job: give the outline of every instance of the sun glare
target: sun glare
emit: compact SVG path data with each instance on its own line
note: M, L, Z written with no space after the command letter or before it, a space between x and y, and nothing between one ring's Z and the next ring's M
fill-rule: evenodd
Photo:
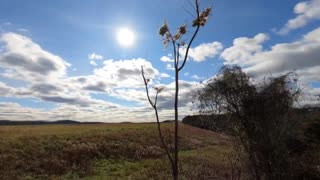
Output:
M133 45L135 40L135 35L133 31L127 28L122 28L118 30L117 35L117 39L118 43L122 46L128 47Z

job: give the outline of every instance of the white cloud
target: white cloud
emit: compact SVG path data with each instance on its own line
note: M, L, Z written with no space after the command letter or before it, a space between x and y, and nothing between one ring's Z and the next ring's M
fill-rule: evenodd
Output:
M234 39L233 44L233 46L226 49L221 53L221 57L226 60L225 64L244 64L248 63L248 60L255 54L261 52L263 48L262 43L263 43L269 39L268 35L266 34L261 33L254 36L256 37L251 38L245 37L241 37Z
M47 114L46 112L42 112L40 109L36 109L23 107L16 103L8 102L0 102L0 119L7 120L43 120L42 118Z
M5 83L1 82L0 83L0 96L10 96L11 94L15 94L16 91L15 88L13 88L9 86L8 87Z
M306 68L313 68L320 65L320 28L308 33L301 39L297 41L290 43L282 43L272 46L271 50L267 50L254 54L251 58L251 66L244 69L249 73L253 74L257 74L280 73L285 71L300 70L306 70Z
M168 56L163 56L159 59L163 62L173 62L175 61Z
M71 65L58 56L51 53L42 49L39 45L33 42L30 38L14 33L6 33L1 35L0 42L4 45L0 49L1 49L0 60L0 66L6 70L2 75L11 78L27 81L46 81L55 79L63 77L66 75L66 68Z
M304 87L302 94L302 97L300 103L303 107L303 105L310 106L315 106L319 107L320 105L320 88L314 88L308 87Z
M20 31L18 32L25 33L29 33L29 30L27 29L21 28L16 30Z
M89 60L102 60L103 58L103 56L95 53L94 52L88 55Z
M209 58L213 58L219 54L223 48L223 45L219 42L215 42L217 41L210 43L204 43L197 46L189 49L188 58L196 62L200 62L204 61ZM169 70L174 70L174 68L172 64L174 61L173 57L172 59L172 54L168 54L167 56L163 56L159 59L163 62L169 63L166 65L166 69ZM180 60L181 62L183 57L186 52L186 47L182 47L180 53L181 53Z
M117 106L115 104L92 98L90 93L99 94L107 93L110 95L115 89L124 88L139 88L143 87L143 81L141 75L141 66L144 67L146 77L154 80L163 77L167 77L169 74L161 73L156 69L154 69L149 61L142 59L134 59L130 60L121 60L117 61L113 60L106 60L103 67L95 69L93 75L71 77L60 79L60 81L53 84L36 84L28 88L33 92L30 96L36 97L41 100L46 101L53 102L58 104L73 105L81 107L88 107L98 105L109 107ZM152 80L150 84L154 84Z
M91 60L90 63L91 65L95 66L99 65L93 60Z
M202 77L201 77L197 75L194 75L190 77L196 80L204 80L206 78Z
M172 64L170 63L169 62L166 66L166 69L169 70L175 70Z
M130 121L137 122L154 121L153 116L153 112L145 108L126 108L122 107L116 108L107 108L99 106L89 107L80 107L72 105L59 105L55 108L50 110L39 109L24 107L17 103L7 102L0 102L0 119L13 120L45 120L49 121L62 120L70 119L68 120L75 120L89 122L117 122Z
M21 120L49 120L70 119L82 121L107 121L111 122L132 121L153 121L154 115L147 101L142 79L141 74L141 66L144 67L146 77L152 79L150 83L150 87L160 84L160 79L171 77L166 73L160 73L157 69L152 66L151 62L141 58L125 60L107 60L103 62L103 66L95 69L93 73L88 75L68 77L66 73L69 64L61 58L43 49L29 38L15 33L10 33L1 35L0 60L0 67L4 69L1 75L11 80L24 83L21 87L12 87L0 81L0 96L33 99L39 103L43 103L50 102L56 105L56 108L50 109L39 109L24 107L16 103L0 103L0 109L0 119ZM162 95L160 115L163 120L174 118L172 108L164 106L173 102L173 83L164 86L168 87L167 91ZM113 103L106 100L96 99L94 95L104 96L111 96L116 99L120 99L136 103L137 107L125 107L130 106L123 102ZM188 82L184 82L181 86L181 108L184 109L189 105L185 98L187 98L185 92L191 90L191 86L187 86Z
M166 73L162 73L161 72L160 77L165 78L172 77L168 74Z
M14 33L6 33L1 35L0 41L3 45L1 48L2 50L0 54L0 67L4 69L4 71L1 75L7 78L26 82L26 87L17 88L8 86L4 83L0 83L0 87L4 96L19 98L23 98L27 97L60 104L66 104L82 106L89 106L99 104L105 106L111 107L109 103L99 100L94 99L89 96L88 92L82 91L81 90L86 90L84 86L82 89L78 83L71 83L70 79L66 75L67 67L71 65L65 61L60 57L42 49L39 45L33 42L30 38ZM86 84L89 88L90 84Z
M164 90L159 94L158 101L158 105L159 113L163 120L174 119L174 113L173 109L175 92L175 83L174 81L168 84L160 84L154 85L156 86L159 87L164 87ZM193 94L199 86L199 83L195 82L191 82L180 80L179 83L180 90L179 93L179 108L180 114L179 118L183 117L190 114L192 108ZM136 112L142 114L140 113L153 112L148 102L144 87L139 89L116 89L113 93L112 91L112 96L123 99L129 101L133 101L140 104L144 104L145 112ZM155 86L152 86L151 84L149 93L152 101L154 100L155 92L151 87ZM151 121L154 117L152 115L148 116ZM145 119L147 118L143 117Z
M197 46L189 49L189 57L193 60L197 62L201 62L206 60L208 58L213 58L219 54L223 48L223 45L219 42L215 42L217 41L210 43L204 43ZM187 49L183 49L182 51L184 55L184 53L186 50Z
M250 75L257 78L267 77L271 75L275 76L286 73L290 71L294 71L298 74L299 82L304 88L309 89L307 88L313 89L311 83L316 82L320 82L320 27L303 36L301 39L290 43L281 43L273 45L270 50L265 49L258 43L254 43L256 48L249 49L244 55L238 55L244 52L240 52L240 48L236 46L226 49L224 54L220 55L225 58L226 64L236 64L244 67L244 71ZM304 103L312 101L303 100ZM243 38L253 40L257 38L249 39L251 38ZM261 39L260 43L264 41Z
M57 105L55 109L47 110L28 108L15 103L0 103L0 107L7 106L8 108L0 108L0 119L25 120L41 119L47 120L70 119L85 121L89 120L114 122L127 121L138 121L153 120L154 117L147 100L141 75L141 66L143 65L147 78L153 79L149 87L161 85L166 89L160 94L158 103L162 120L172 119L174 114L172 109L174 102L174 82L167 84L160 84L160 79L170 77L169 74L159 72L150 61L141 58L122 60L107 60L103 62L103 66L95 69L92 75L67 77L66 72L69 64L61 58L43 49L29 38L13 33L6 36L1 35L0 60L0 67L4 69L2 75L17 80L26 81L25 87L12 87L0 81L0 96L20 98L34 98L43 102L51 102ZM300 75L300 79L306 82L320 81L320 57L320 28L307 34L300 40L290 43L275 44L270 50L264 50L262 45L269 37L265 34L259 34L252 38L243 37L235 39L233 47L226 49L220 56L226 59L226 63L245 65L245 71L257 76L270 72L275 74L294 69ZM195 82L180 81L179 105L181 116L190 114L192 98L192 91L197 90L199 84ZM211 43L206 43L190 50L190 60L202 61L209 57L215 57L222 49L222 45ZM124 100L135 103L138 107L129 107L123 102L113 103L103 100L93 98L97 95L111 96L116 99ZM312 96L320 91L313 88L307 91L311 94L309 100L305 97L305 102L311 103ZM168 63L166 68L173 69L172 64L169 60L172 56L168 55L160 58ZM193 79L204 79L193 74ZM24 57L19 59L11 58L19 56ZM214 53L208 51L215 48ZM184 73L186 77L190 73ZM151 94L155 93L151 89Z
M103 58L103 56L95 53L94 52L90 54L89 53L88 57L90 61L90 64L94 66L97 66L98 64L97 65L96 60L102 60Z
M148 108L149 104L146 98L147 98L146 93L144 88L136 89L130 89L124 88L126 89L115 89L111 94L112 96L117 98L122 99L129 101L132 101L140 103L147 105ZM154 93L150 87L150 91L151 97Z
M278 32L278 33L283 35L288 33L292 30L297 29L303 27L309 23L309 22L320 19L320 0L310 0L308 1L304 1L297 4L296 5L294 9L295 14L297 14L298 15L294 18L289 20Z
M153 67L151 63L148 61L144 59L138 58L139 59L123 60L117 60L119 61L112 60L108 60L104 61L104 65L102 68L98 68L94 70L94 75L99 79L107 81L109 85L113 85L115 87L120 87L125 88L130 87L134 88L143 86L143 81L141 75L141 66L143 66L145 73L146 77L151 79L155 79L156 77L160 75L159 71Z
M179 108L185 109L184 110L183 114L187 115L191 112L190 111L192 101L194 101L193 94L198 87L199 89L199 84L198 82L188 81L179 80ZM173 109L175 92L175 82L173 80L173 82L165 85L163 84L161 85L162 87L163 85L164 89L161 93L160 92L158 105L160 109L166 109L168 110Z

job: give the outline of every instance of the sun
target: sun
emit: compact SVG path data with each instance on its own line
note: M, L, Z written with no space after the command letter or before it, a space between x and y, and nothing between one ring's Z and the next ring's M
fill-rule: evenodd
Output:
M128 28L120 28L117 32L117 40L120 45L125 47L129 47L133 45L135 41L135 35L133 31Z

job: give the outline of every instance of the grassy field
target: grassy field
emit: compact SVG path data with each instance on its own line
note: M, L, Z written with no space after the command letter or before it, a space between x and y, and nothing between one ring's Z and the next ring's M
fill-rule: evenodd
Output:
M163 151L159 144L156 124L149 123L137 124L100 124L78 125L47 125L25 126L0 126L0 179L116 179L170 179L170 167ZM181 149L180 156L180 165L181 179L217 179L224 178L229 175L228 165L225 161L232 148L229 140L227 136L181 124L180 133L180 145ZM168 132L172 124L166 122L163 126L163 133L168 137L173 135ZM170 144L170 138L167 138L168 143Z

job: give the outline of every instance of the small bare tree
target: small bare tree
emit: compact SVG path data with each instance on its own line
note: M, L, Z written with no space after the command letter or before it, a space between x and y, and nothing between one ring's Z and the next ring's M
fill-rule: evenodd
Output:
M154 102L152 102L149 95L148 84L150 80L145 78L143 67L141 71L144 82L149 103L153 108L155 112L160 139L160 140L172 167L172 175L174 180L178 180L178 165L179 157L178 159L179 145L179 141L178 137L179 133L178 112L179 80L179 73L184 67L188 58L189 50L193 42L199 31L200 27L204 26L206 23L211 11L211 8L206 8L200 13L199 0L195 0L195 6L193 7L195 11L195 18L192 23L192 27L195 28L189 41L187 44L183 37L187 32L187 25L185 24L179 27L176 33L174 35L170 30L168 25L165 21L159 30L159 34L163 37L163 45L166 47L171 44L173 51L174 64L175 78L175 95L174 112L175 110L174 118L174 152L172 155L170 149L166 144L162 135L158 113L157 104L158 95L162 89L155 88L156 94Z

